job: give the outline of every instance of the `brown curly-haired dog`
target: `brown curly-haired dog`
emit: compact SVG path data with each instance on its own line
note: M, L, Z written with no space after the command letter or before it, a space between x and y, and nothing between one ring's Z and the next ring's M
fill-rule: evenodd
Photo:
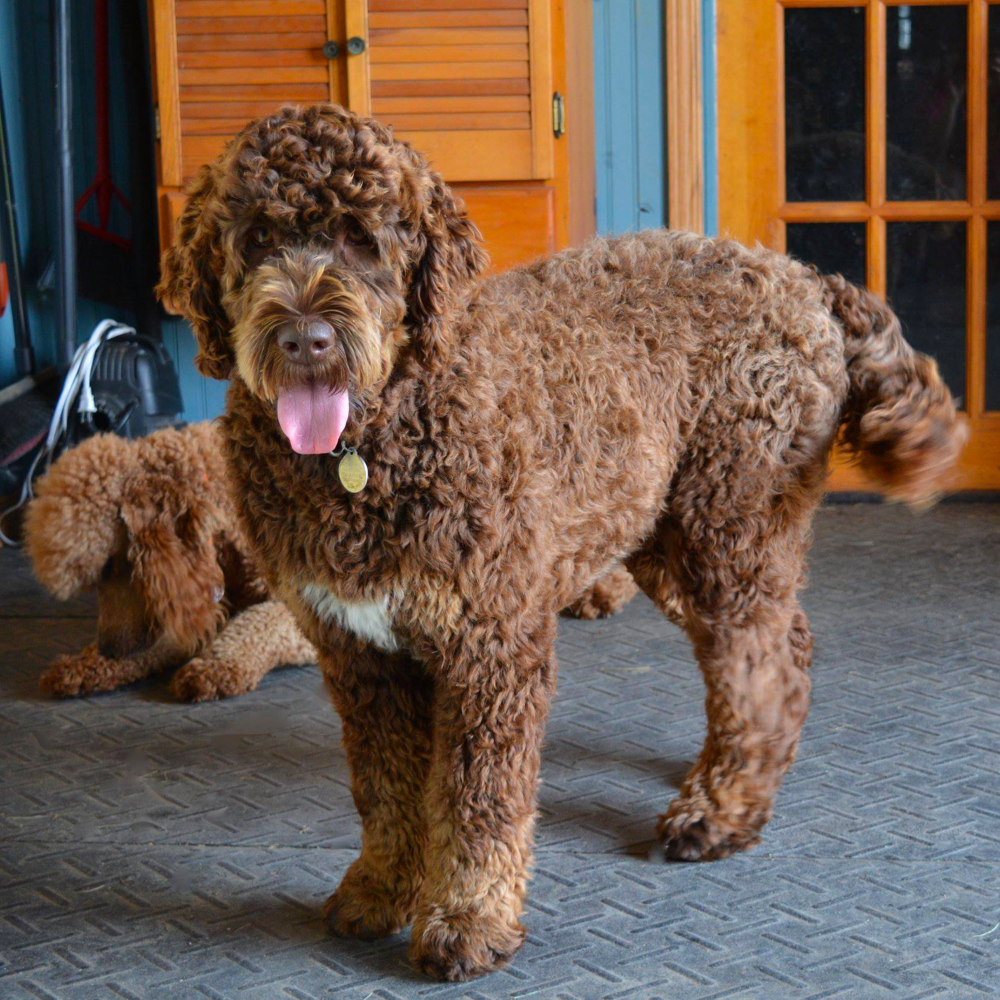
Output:
M316 654L280 601L269 600L263 580L249 555L228 493L219 432L212 424L197 424L181 430L162 430L134 442L110 434L90 438L61 456L37 483L37 495L26 512L25 542L37 579L56 597L62 600L93 586L98 594L97 640L78 654L59 657L41 677L42 690L63 697L109 691L183 663L171 682L172 692L182 700L197 701L240 694L255 689L264 675L278 665L316 662Z
M541 737L554 686L556 613L620 559L653 601L686 624L706 680L709 734L702 755L658 828L668 858L717 859L756 842L795 748L808 703L811 636L798 602L810 524L838 429L885 492L915 502L939 489L962 444L963 428L933 362L909 348L892 313L872 295L777 254L683 233L650 232L603 241L488 278L478 233L441 177L383 126L332 106L282 111L246 127L195 183L164 269L161 293L183 308L197 330L201 371L231 381L224 427L240 515L271 584L315 644L342 723L355 800L363 823L363 851L325 907L333 931L362 938L388 934L413 921L411 958L432 975L456 981L495 968L520 947ZM356 448L371 476L356 496L340 485L334 448Z

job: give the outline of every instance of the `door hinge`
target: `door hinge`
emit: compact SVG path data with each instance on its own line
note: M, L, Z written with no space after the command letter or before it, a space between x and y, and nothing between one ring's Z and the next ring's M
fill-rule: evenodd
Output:
M160 111L158 105L154 105L153 113L154 117L154 132L156 141L161 141L161 134Z
M553 94L552 101L552 127L555 138L560 138L566 133L566 123L565 102L562 94L558 91Z

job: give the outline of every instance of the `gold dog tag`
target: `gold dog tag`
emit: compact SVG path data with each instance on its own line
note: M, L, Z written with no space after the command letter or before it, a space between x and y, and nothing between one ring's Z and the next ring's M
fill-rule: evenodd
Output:
M368 480L368 470L365 462L354 448L349 448L340 460L338 467L338 478L345 489L352 493L358 493L364 488Z

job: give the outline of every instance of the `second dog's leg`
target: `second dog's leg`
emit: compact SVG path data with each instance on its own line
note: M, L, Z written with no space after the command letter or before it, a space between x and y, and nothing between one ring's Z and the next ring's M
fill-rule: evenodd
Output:
M627 604L636 594L639 588L626 568L621 565L616 565L603 576L593 583L587 591L563 611L567 616L590 620L612 616Z
M528 878L540 745L556 672L552 645L556 623L553 617L516 636L517 627L508 622L469 627L437 666L433 766L429 777L426 809L428 821L427 872L419 897L410 950L413 961L423 971L442 980L458 981L496 969L520 947L525 935L519 918Z
M425 836L423 798L431 751L432 684L421 666L406 655L389 656L347 643L344 650L322 652L319 662L343 723L343 742L351 772L351 790L362 824L362 855L350 866L337 890L327 901L323 914L330 929L337 935L369 939L395 933L410 923L424 870Z
M182 661L184 657L172 647L159 642L139 653L119 659L108 658L101 655L95 642L77 654L60 656L40 677L40 686L43 691L57 697L76 697L111 691L154 675Z
M255 690L264 676L277 666L316 663L317 652L301 633L287 607L281 602L272 600L251 606L233 616L205 651L182 667L172 680L171 691L179 699L185 701L200 701L234 696Z

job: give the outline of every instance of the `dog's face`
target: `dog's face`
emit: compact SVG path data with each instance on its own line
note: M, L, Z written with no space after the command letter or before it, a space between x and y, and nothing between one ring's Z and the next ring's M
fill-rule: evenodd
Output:
M400 356L410 350L425 364L435 364L447 353L453 308L470 282L487 264L477 232L443 181L420 156L377 123L328 104L304 110L287 109L247 126L213 165L203 168L189 195L175 245L164 255L159 292L191 320L199 340L197 363L203 374L227 379L234 369L252 393L274 406L275 414L293 449L303 454L333 451L349 418L351 405L383 385Z

